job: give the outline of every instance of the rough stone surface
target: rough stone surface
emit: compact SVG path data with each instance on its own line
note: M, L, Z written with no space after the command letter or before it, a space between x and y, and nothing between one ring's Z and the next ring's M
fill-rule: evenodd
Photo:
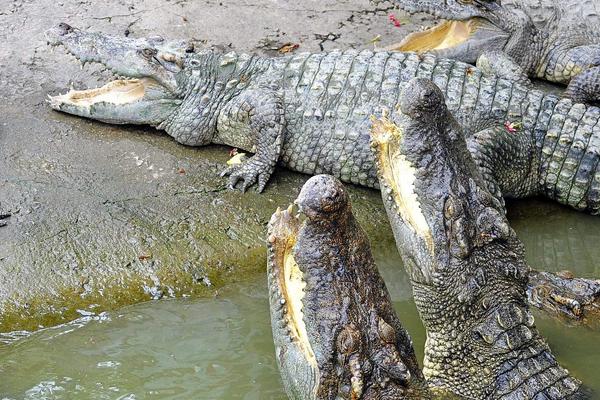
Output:
M71 86L83 88L106 82L111 75L95 64L82 69L60 50L53 54L45 43L43 31L63 21L85 29L138 36L157 34L172 38L192 38L200 45L220 45L237 50L274 54L286 43L298 43L301 50L374 47L370 41L379 35L392 39L415 27L385 3L374 6L366 0L334 1L181 1L138 0L122 1L82 1L14 0L0 8L0 332L17 329L32 329L73 319L81 309L98 311L162 296L214 294L224 284L264 270L265 259L264 236L268 219L277 206L285 206L296 197L307 176L278 170L263 194L227 192L224 179L217 177L229 155L226 147L191 148L179 145L163 133L150 129L106 125L52 112L45 103L46 94L55 94ZM349 189L358 218L376 246L389 246L392 238L377 192L359 188ZM394 11L403 24L399 28L389 21L388 14Z

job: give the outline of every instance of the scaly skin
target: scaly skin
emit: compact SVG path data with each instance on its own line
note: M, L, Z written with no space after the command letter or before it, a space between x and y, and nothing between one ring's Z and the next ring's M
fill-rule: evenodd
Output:
M412 343L393 310L388 293L372 257L369 242L353 215L347 194L339 181L331 176L321 175L308 179L295 203L300 207L298 216L292 206L285 211L277 210L272 217L268 229L268 256L267 269L270 309L277 364L289 399L424 399L434 397L447 399L455 397L433 384L433 393L429 392L415 357ZM472 384L471 371L460 377L460 387ZM448 337L441 337L440 341L452 345L456 340L451 332ZM539 286L547 284L544 277L533 282ZM545 390L550 391L549 387L540 389L541 397Z
M556 17L558 11L561 21L567 23L582 23L587 26L596 27L600 24L600 3L596 0L563 0L559 2L552 0L502 0L502 5L508 8L521 8L529 15L536 25L542 27L550 22Z
M600 6L596 1L575 2L570 0L567 5L547 0L517 0L506 2L495 0L479 0L462 2L455 0L440 2L425 0L396 0L402 9L412 12L423 12L452 21L478 21L482 26L453 45L418 47L419 38L436 36L430 33L414 33L399 44L391 47L400 50L430 50L439 55L477 64L487 73L521 81L528 76L568 85L565 95L577 102L600 102L600 34L597 30L597 23Z
M330 176L319 175L309 179L303 187L296 202L304 216L303 221L293 214L292 206L286 211L277 210L269 222L268 243L268 285L273 335L277 361L286 391L290 399L332 399L429 399L413 349L412 342L394 312L388 292L374 262L366 235L354 218L346 191L338 180Z
M414 298L427 334L423 372L431 389L451 392L469 399L572 399L587 398L579 382L560 367L537 330L528 308L525 290L529 269L525 263L523 246L508 224L500 202L488 192L483 177L470 157L461 128L444 104L443 94L430 80L416 79L409 83L400 99L401 114L375 121L372 130L372 145L376 156L383 199L394 233L397 245L412 282Z
M166 51L139 39L119 38L62 27L49 31L47 35L51 44L62 44L74 55L108 64L116 73L137 78L148 76L146 64L173 59L165 78L158 80L151 73L143 96L153 100L115 103L94 98L91 106L77 103L74 98L87 94L81 91L51 98L50 104L55 109L90 118L118 123L146 123L165 130L178 141L186 145L225 144L256 153L247 162L227 170L232 188L241 180L243 190L257 181L259 190L263 189L277 163L296 171L311 174L328 173L344 181L374 188L378 187L373 157L368 148L369 115L396 108L401 88L413 77L431 78L445 94L449 108L470 127L469 147L494 193L510 197L522 197L541 194L577 209L595 214L600 212L599 127L600 109L560 99L506 80L483 77L480 71L466 64L429 55L419 56L412 53L353 51L290 55L277 58L264 58L250 55L222 54L208 50L193 54ZM146 61L142 58L136 71L131 65L121 68L118 61L127 54L156 54ZM165 108L157 107L159 93L164 93ZM161 81L176 82L175 90L166 85L157 89ZM504 124L518 127L509 132Z

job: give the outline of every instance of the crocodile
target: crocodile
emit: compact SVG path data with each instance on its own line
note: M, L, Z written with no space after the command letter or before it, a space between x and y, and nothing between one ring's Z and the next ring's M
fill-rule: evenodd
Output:
M423 372L431 391L449 392L468 399L573 399L588 398L587 390L559 364L538 331L527 304L526 288L529 272L522 244L508 223L501 202L489 192L483 176L469 153L462 128L446 107L443 93L431 80L416 78L407 84L400 99L399 112L373 120L371 148L375 154L383 202L389 218L399 252L411 281L415 302L426 331Z
M510 379L516 389L506 393L483 393L479 385L489 383L494 373L499 386L504 376L494 366L498 363L485 354L476 368L485 372L484 382L479 382L482 376L463 364L466 354L457 362L448 355L445 367L458 375L451 387L441 388L437 381L426 381L416 359L413 343L394 311L388 291L373 259L368 239L353 215L348 195L340 181L330 175L318 175L309 179L302 188L296 202L286 210L277 209L268 224L267 245L268 250L267 267L269 305L276 359L286 394L293 400L312 400L345 399L364 400L377 399L528 398L535 397L520 389L534 388L541 398L574 398L580 384L557 365L549 350L537 339L532 316L523 310L527 332L531 332L531 346L518 348L524 352L534 350L542 359L531 364L522 363L513 369ZM438 345L433 351L443 358L456 341L456 329L436 335ZM532 383L537 368L550 368L553 380ZM501 296L491 297L490 310L502 309ZM442 316L440 322L454 327L452 319ZM463 346L459 352L473 351L473 346ZM499 319L500 323L514 323L510 320ZM481 318L481 325L487 328L485 318ZM456 281L449 280L448 285L456 285ZM509 292L511 288L507 285L503 290ZM501 318L511 318L502 312ZM528 382L519 387L518 382Z
M447 0L443 2L426 0L395 0L399 7L409 12L423 12L445 20L427 30L409 35L399 43L389 47L398 50L430 51L439 55L475 64L486 72L528 83L530 77L568 85L564 95L570 97L575 101L597 103L600 99L600 34L597 29L600 5L596 0L557 2L546 0L514 0L510 1L490 0Z
M483 76L479 69L458 61L413 53L360 51L354 50L294 54L273 58L207 49L196 51L161 38L137 39L85 32L64 23L46 32L49 45L62 45L81 62L98 62L127 79L117 79L101 88L88 90L72 90L65 94L50 97L50 107L67 113L111 123L147 124L163 130L184 145L226 144L255 154L244 162L229 167L222 173L229 176L229 186L245 190L255 183L261 192L277 164L308 174L330 174L346 182L378 189L374 159L369 149L370 115L396 107L401 88L413 77L430 78L443 90L450 109L470 127L469 148L495 194L507 197L542 195L578 210L600 214L599 126L600 108L577 103L525 87L509 80Z
M296 200L299 214L290 206L287 211L276 210L269 223L267 240L268 254L267 271L270 309L276 358L286 393L290 399L306 400L313 399L425 399L429 397L410 337L401 324L393 309L389 294L375 264L366 235L353 216L347 192L337 179L329 175L318 175L308 179Z

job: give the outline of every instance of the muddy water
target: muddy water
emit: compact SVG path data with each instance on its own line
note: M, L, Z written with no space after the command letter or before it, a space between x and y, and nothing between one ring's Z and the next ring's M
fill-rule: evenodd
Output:
M33 334L19 333L1 336L5 344L0 344L0 399L284 399L276 367L274 362L264 277L253 282L229 288L214 299L194 300L171 300L145 303L108 314L85 316L73 323L41 331ZM527 246L529 262L533 265L556 271L568 267L581 276L600 276L600 271L595 261L600 259L600 219L582 215L543 203L525 202L510 205L511 222ZM563 365L600 393L600 334L586 329L568 327L538 315L537 323ZM424 333L412 302L406 277L399 267L394 248L375 246L376 258L389 287L402 320L413 337L418 352L422 353Z

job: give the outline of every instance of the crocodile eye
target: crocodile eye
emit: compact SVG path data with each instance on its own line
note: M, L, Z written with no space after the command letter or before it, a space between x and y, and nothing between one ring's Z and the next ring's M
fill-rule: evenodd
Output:
M152 48L144 48L142 51L143 56L147 57L145 58L150 58L155 56L157 54L157 50Z
M201 66L200 65L200 61L195 59L191 59L189 62L190 66L195 67Z

